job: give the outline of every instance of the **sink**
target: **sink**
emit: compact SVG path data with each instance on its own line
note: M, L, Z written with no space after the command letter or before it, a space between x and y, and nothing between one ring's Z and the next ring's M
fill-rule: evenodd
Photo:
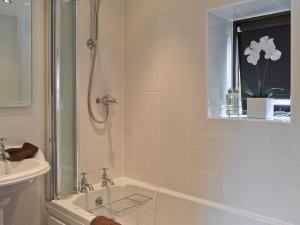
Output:
M4 161L6 162L1 161L0 164L0 225L4 225L3 218L3 207L10 202L13 195L21 191L30 185L38 177L44 175L49 172L50 168L49 163L45 160L44 155L39 149L35 156L35 157L29 159L25 159L19 162L14 162Z

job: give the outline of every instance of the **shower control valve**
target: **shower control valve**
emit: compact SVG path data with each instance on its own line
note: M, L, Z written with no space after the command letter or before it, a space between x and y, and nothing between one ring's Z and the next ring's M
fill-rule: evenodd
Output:
M102 99L98 98L96 99L96 103L98 104L102 103L103 105L118 104L120 103L120 100L116 98L114 98L109 95L106 95L101 98Z

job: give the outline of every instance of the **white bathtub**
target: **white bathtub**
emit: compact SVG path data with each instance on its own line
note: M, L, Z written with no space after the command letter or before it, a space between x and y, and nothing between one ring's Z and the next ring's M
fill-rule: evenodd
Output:
M115 180L116 185L112 186L110 190L111 194L111 202L134 193L141 193L154 199L138 209L123 217L114 216L101 210L97 213L112 217L123 225L265 225L269 224L274 225L292 225L289 223L269 218L250 212L234 208L186 195L162 188L156 187L127 178L119 178ZM104 199L104 204L108 202L108 190L100 188L97 184L95 191L84 194L74 194L60 200L56 200L48 203L49 225L88 225L95 215L89 212L91 209L95 208L95 200L100 196Z

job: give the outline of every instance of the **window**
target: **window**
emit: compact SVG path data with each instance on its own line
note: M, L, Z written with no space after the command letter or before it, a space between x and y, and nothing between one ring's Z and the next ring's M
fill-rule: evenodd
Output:
M275 90L273 97L275 100L275 111L281 111L290 112L291 73L291 22L290 12L284 12L271 15L236 21L234 22L233 31L234 44L233 51L233 61L234 65L233 72L233 86L237 86L241 83L246 83L251 90L257 88L258 82L258 75L263 81L263 85L262 87L265 91L272 88L279 88L283 90ZM245 51L252 41L259 42L261 38L267 36L273 38L277 49L280 50L281 54L280 60L275 61L269 60L265 60L263 54L260 54L260 58L264 60L259 60L255 66L248 62ZM246 92L242 91L242 101L243 111L247 110L246 99L250 96Z

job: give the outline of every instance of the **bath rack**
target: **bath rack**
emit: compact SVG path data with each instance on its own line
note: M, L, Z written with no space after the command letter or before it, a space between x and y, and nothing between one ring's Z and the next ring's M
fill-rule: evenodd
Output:
M120 199L107 204L103 205L98 208L92 210L91 209L92 213L97 213L98 215L99 209L103 210L110 214L112 214L120 217L125 216L129 214L133 211L139 208L147 203L151 200L153 200L153 198L139 193L135 193L135 194L130 195Z

